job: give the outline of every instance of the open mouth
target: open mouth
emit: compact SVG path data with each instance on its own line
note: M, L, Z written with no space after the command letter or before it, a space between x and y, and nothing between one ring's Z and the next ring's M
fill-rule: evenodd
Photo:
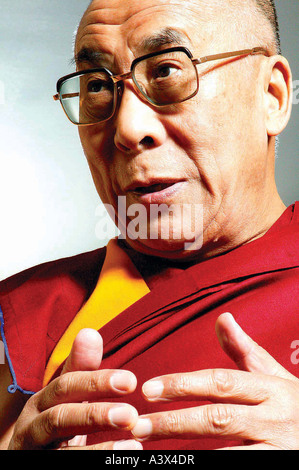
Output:
M145 205L152 204L173 203L174 199L179 192L185 187L186 182L183 180L160 179L160 182L158 179L153 180L149 181L137 181L133 183L125 188L125 193L129 196L133 197L134 204L137 201Z
M148 186L137 187L132 191L138 194L148 194L153 193L160 192L172 186L173 186L174 183L167 183L161 184L155 184Z

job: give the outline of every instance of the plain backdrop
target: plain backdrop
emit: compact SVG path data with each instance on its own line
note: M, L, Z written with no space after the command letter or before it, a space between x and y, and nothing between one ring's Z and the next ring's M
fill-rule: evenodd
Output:
M91 250L104 245L115 232L102 217L100 202L94 188L79 140L76 127L68 122L58 103L52 100L57 79L61 76L72 72L75 68L71 65L73 34L87 5L89 0L0 0L0 143L0 280L29 267L47 261ZM276 168L278 188L286 206L298 199L298 177L299 69L298 56L299 0L278 0L277 5L281 31L283 53L288 59L292 67L295 93L292 119L286 131L281 135Z

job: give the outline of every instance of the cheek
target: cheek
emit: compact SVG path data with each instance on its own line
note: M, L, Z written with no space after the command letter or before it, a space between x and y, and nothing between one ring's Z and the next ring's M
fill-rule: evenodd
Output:
M111 156L108 152L109 146L106 139L103 138L104 134L99 128L99 126L94 126L79 128L79 134L82 146L88 163L95 186L100 197L103 202L112 204L114 201L114 194L112 186L111 169Z
M215 150L222 145L223 138L228 115L227 110L227 94L223 82L217 72L211 72L207 74L199 77L199 90L196 96L184 103L180 104L180 110L173 120L174 126L172 134L172 138L176 140L179 145L189 153L199 156L204 156Z
M216 200L226 193L238 191L240 181L244 181L245 175L249 174L248 167L248 162L255 166L254 160L259 158L261 151L257 150L261 135L262 127L262 117L259 111L258 98L253 88L248 85L246 90L243 83L230 77L224 80L225 76L219 77L219 73L214 72L201 79L198 95L184 104L183 113L174 117L172 123L173 127L169 126L170 131L177 144L186 151L200 175L202 181L209 194Z
M96 125L83 127L79 127L79 135L87 160L97 162L95 161L99 160L99 155L103 156L102 160L104 159L108 161L112 158L109 154L109 148L112 149L113 138L112 131L103 124L98 124Z
M260 133L262 129L262 122L261 105L257 91L256 83L249 76L244 83L244 76L235 64L227 64L227 69L221 68L206 75L200 82L199 92L197 97L197 111L190 120L189 126L197 130L197 141L201 141L202 145L217 161L218 165L225 167L243 162L245 157L250 158L256 145L256 141L260 141Z
M184 104L181 109L181 113L175 116L167 124L168 135L176 143L176 147L183 149L184 153L189 156L189 169L194 168L195 172L200 178L205 186L209 189L213 188L213 193L218 191L219 186L222 185L222 172L221 165L228 160L223 155L228 153L224 151L227 141L227 137L225 134L226 116L224 110L219 108L219 99L217 91L217 81L213 80L209 87L202 87L197 96Z

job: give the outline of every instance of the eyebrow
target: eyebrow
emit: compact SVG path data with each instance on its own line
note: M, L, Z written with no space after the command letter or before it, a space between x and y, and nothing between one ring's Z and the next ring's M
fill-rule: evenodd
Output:
M186 35L172 28L166 27L161 30L155 34L151 36L145 38L139 43L138 49L148 53L154 52L160 49L166 45L176 45L189 46L191 44ZM102 64L105 59L106 54L105 54L98 49L87 47L83 47L74 57L71 61L71 64L81 65L85 63L86 64L94 66L98 66Z
M166 45L175 45L190 46L191 44L186 35L172 28L166 27L161 30L155 34L151 36L147 37L141 41L140 45L140 49L150 53L155 51Z
M77 66L85 63L96 66L101 64L102 63L104 59L104 55L100 50L88 47L83 47L78 53L74 55L73 59L71 61L72 64L76 64Z

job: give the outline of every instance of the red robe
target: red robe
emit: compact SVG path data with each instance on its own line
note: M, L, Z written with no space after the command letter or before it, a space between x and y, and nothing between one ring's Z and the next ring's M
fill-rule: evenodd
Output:
M292 373L299 377L299 365L292 361L292 342L299 339L298 317L299 309L299 202L288 208L265 236L222 255L190 267L165 269L160 280L155 275L155 268L149 269L151 259L146 257L132 258L148 283L151 292L124 311L100 330L104 343L103 368L124 368L135 373L138 380L138 389L124 400L134 405L141 414L159 410L196 406L197 402L148 403L141 396L141 386L148 379L164 374L212 368L236 368L233 362L222 352L215 334L215 322L220 313L230 311L244 330ZM13 377L12 392L16 389L35 392L41 388L46 363L53 349L67 326L90 295L98 278L105 254L105 248L90 253L33 268L0 283L0 305L3 311L5 340ZM144 449L210 449L224 446L223 442L210 439L144 441ZM105 432L103 436L90 435L89 442L126 438L130 435L123 432ZM164 260L158 260L159 270L163 267Z

